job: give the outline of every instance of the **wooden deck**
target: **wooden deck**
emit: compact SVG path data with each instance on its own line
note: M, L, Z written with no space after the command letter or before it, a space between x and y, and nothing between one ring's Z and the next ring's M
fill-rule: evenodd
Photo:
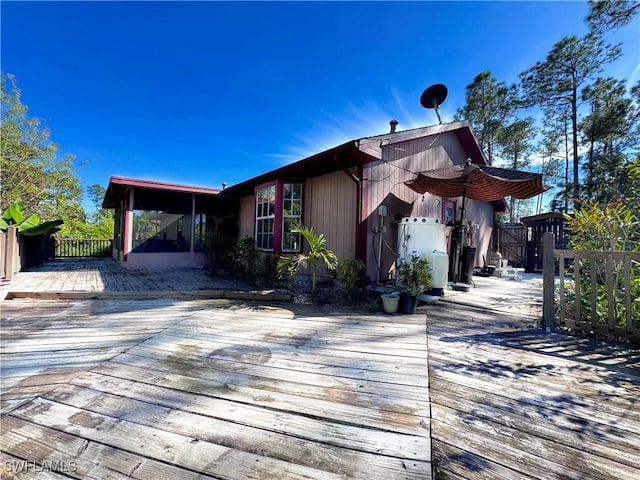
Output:
M535 328L537 320L523 314L538 309L537 297L522 284L512 284L517 293L509 295L510 284L437 303L414 315L388 315L286 304L193 298L131 299L123 298L46 300L19 297L0 303L1 313L1 478L172 479L209 478L240 479L314 478L411 479L563 479L640 479L640 350L629 346L545 333ZM150 289L160 288L166 272L156 277L148 273ZM484 308L489 298L494 310L472 307L475 297ZM200 280L195 275L189 283L194 289Z
M431 479L431 457L425 315L395 317L332 313L320 314L314 309L246 305L218 300L118 300L54 301L15 299L2 302L2 462L17 469L21 460L60 463L73 478L165 478L288 479L374 478Z
M29 293L32 298L34 293L57 292L147 292L160 291L165 292L194 291L229 289L248 290L252 288L249 284L235 278L213 277L207 276L201 268L127 270L121 266L111 258L64 258L55 260L19 273L9 286L9 291L15 293Z
M436 479L583 479L640 480L640 350L629 346L545 333L538 329L531 329L532 320L505 317L458 305L454 316L445 305L430 306L428 326L428 348L434 475Z

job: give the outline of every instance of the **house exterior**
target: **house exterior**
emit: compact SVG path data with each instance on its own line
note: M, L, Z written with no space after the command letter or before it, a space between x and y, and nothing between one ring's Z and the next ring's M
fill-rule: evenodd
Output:
M373 280L384 281L394 276L399 223L403 217L429 217L445 225L457 220L462 199L417 194L405 185L421 171L463 164L469 159L478 164L488 164L468 122L461 121L396 132L353 140L219 191L219 190L112 177L103 207L116 209L116 238L113 257L130 267L193 265L205 260L198 246L202 232L222 227L240 237L246 235L253 237L259 249L266 253L283 254L299 252L304 247L298 235L291 232L291 225L297 220L325 235L328 247L341 259L354 255L365 262L367 275ZM484 202L466 199L464 219L478 225L474 240L476 251L475 265L482 265L482 256L488 254L495 212L505 212L506 202ZM144 224L143 212L162 212L173 217L155 216L159 230L153 234L171 242L144 241L150 235L137 232ZM182 237L182 251L163 251L173 249ZM175 225L169 230L160 228L171 220ZM202 227L201 214L206 215L206 229ZM178 215L181 219L182 230L178 229Z
M112 176L108 185L103 202L103 208L114 209L114 236L112 256L123 266L133 269L187 267L206 265L207 259L202 245L206 234L213 231L222 232L230 236L237 236L237 200L221 195L218 189Z
M259 248L265 251L283 254L300 251L300 239L289 231L291 221L299 220L326 236L328 246L341 259L353 255L365 261L367 275L373 280L387 280L394 275L399 222L404 217L431 217L446 225L456 219L462 198L440 198L428 194L418 195L403 183L416 178L416 172L466 163L467 158L478 164L488 165L468 122L462 121L397 132L354 140L230 187L224 194L239 197L239 235L253 235ZM493 225L494 213L506 211L505 201L483 202L466 199L464 218L479 226L474 241L476 248L475 265L482 265L482 256L487 254ZM384 226L381 253L379 247L380 239L374 232L382 222ZM383 205L387 208L383 221L379 214Z

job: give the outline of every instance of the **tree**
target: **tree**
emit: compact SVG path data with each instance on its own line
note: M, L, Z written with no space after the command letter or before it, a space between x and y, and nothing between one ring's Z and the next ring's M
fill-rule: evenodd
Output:
M73 169L73 155L58 156L58 146L51 141L49 131L38 118L32 118L27 115L27 107L22 104L20 98L20 91L13 76L1 74L1 104L2 124L0 128L0 208L5 209L13 203L22 204L27 211L38 213L43 220L63 219L66 225L69 219L83 219L84 215L81 205L82 189Z
M87 194L92 201L95 209L97 211L102 209L102 203L106 192L105 188L98 184L94 184L86 189Z
M633 17L640 11L640 2L627 0L590 0L590 12L587 17L587 21L592 30L600 33L606 30L616 29L629 23Z
M530 118L515 120L499 130L497 137L498 144L502 160L506 162L508 167L515 170L527 167L531 162L529 155L533 148L532 141L535 135L534 121ZM510 223L514 223L516 212L515 203L516 198L510 197Z
M561 130L552 125L546 124L542 130L542 137L538 146L538 152L541 156L542 161L541 166L541 172L543 175L543 180L545 184L555 186L559 185L562 180L561 169L561 148L563 135ZM536 215L542 212L542 207L543 195L539 195L536 209Z
M622 199L628 206L631 211L635 212L639 217L640 215L636 212L640 212L640 156L637 157L626 166L628 173L629 183L629 187L626 192L626 196ZM635 239L640 243L640 237Z
M630 136L639 114L631 99L625 96L624 82L610 78L599 78L590 86L585 87L582 93L582 99L587 103L590 113L583 118L580 127L585 143L588 147L584 186L585 196L606 203L621 197L623 191L628 185L627 179L625 150L634 140Z
M112 238L114 227L113 211L109 209L102 209L102 203L105 195L106 189L97 183L86 188L86 193L91 200L94 206L94 210L89 216L89 222L85 227L77 226L75 231L81 232L83 237L98 238Z
M603 65L614 60L622 53L619 45L613 46L605 44L599 36L593 34L589 34L582 38L578 38L574 36L566 37L555 44L544 62L538 62L530 69L520 74L521 83L529 106L539 105L549 111L569 104L572 137L573 189L574 206L578 201L579 197L578 113L579 96L582 88L588 83L589 79L598 74L602 69Z
M459 109L456 116L457 119L469 121L473 129L479 137L479 143L489 162L493 163L494 150L499 130L507 119L514 115L519 105L517 90L515 85L507 86L505 82L498 82L489 71L484 71L477 74L472 83L466 86L466 105Z

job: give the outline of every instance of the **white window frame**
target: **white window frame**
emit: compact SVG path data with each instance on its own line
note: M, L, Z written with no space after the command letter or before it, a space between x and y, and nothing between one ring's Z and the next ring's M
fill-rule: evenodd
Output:
M282 185L282 221L281 230L282 234L281 239L281 252L301 252L301 235L298 233L290 233L285 227L288 220L295 220L302 221L303 195L303 184L300 182L284 182ZM292 248L285 248L285 242L289 234L297 238L294 242ZM294 203L298 205L298 213L296 214L292 213ZM291 187L289 196L285 195L287 185ZM299 187L298 197L296 198L295 189L298 185ZM290 209L284 207L289 203Z
M276 183L259 186L256 189L255 236L255 241L258 249L266 251L274 251L275 237L274 233L275 229L276 197ZM269 243L269 236L271 240Z

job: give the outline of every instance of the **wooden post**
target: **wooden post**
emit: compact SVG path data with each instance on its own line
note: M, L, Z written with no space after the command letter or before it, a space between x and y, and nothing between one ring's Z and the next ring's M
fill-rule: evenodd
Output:
M17 226L12 225L7 228L7 241L5 253L6 259L5 276L8 281L12 280L15 273L17 273L19 264L18 247Z
M543 322L543 326L548 332L552 332L555 328L555 264L555 257L554 253L555 243L555 238L552 232L545 232L543 236Z

